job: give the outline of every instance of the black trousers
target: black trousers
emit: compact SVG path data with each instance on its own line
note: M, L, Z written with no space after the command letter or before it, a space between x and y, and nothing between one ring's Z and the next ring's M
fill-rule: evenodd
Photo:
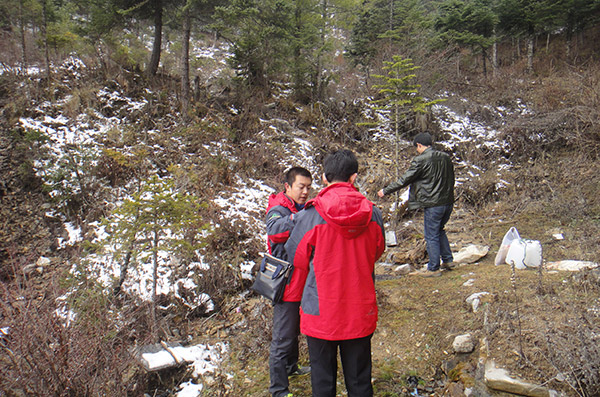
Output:
M297 365L299 354L298 342L300 317L299 312L300 302L281 302L274 305L273 312L272 343L271 341L269 362L270 370L270 384L269 391L273 397L287 396L289 392L289 384L288 375L297 370Z
M336 397L337 353L339 347L342 366L348 397L373 397L373 391L371 380L372 363L371 358L371 335L362 338L337 341L330 341L307 336L311 368L312 397Z

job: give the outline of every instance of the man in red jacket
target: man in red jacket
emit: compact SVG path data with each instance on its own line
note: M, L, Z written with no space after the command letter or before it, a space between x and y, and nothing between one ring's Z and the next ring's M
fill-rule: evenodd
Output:
M311 369L298 366L299 348L298 350L299 324L300 320L299 313L300 299L291 300L284 295L283 301L275 304L273 310L273 322L269 364L270 368L270 384L269 391L273 397L290 397L288 376L294 374L306 374ZM312 181L312 177L309 171L301 167L294 167L286 172L284 187L286 191L270 195L267 209L266 222L269 252L274 256L284 260L288 260L284 245L288 238L293 227L293 218L304 206L308 198Z
M301 299L301 332L307 336L310 359L313 397L336 397L337 351L339 347L348 397L365 397L374 396L371 381L371 338L376 327L378 312L374 282L374 264L383 253L385 246L384 232L381 212L353 186L357 176L358 161L350 150L341 150L327 156L324 162L323 182L327 185L315 198L306 203L304 211L295 216L295 225L285 246L289 259L293 261L294 271L286 297L290 300Z

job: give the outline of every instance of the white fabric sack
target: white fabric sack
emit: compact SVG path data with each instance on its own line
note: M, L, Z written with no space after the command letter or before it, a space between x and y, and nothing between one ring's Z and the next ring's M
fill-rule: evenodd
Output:
M540 241L532 240L518 239L512 241L508 250L505 261L508 265L514 263L517 269L535 268L540 266L542 262L542 249Z
M495 260L495 265L500 265L505 263L506 256L509 249L511 243L515 240L520 239L520 236L518 231L515 227L511 227L505 235L503 239L502 243L496 255Z

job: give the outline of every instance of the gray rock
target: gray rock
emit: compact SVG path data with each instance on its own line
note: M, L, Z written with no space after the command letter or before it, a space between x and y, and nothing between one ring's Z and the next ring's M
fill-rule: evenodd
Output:
M414 269L410 264L404 264L396 267L394 270L397 273L395 274L404 275L411 273Z
M454 262L464 264L474 263L483 257L486 256L489 251L489 246L475 245L470 245L460 249L458 253L454 255Z
M471 353L474 349L475 345L471 334L467 334L459 335L455 337L453 344L453 348L456 353Z
M470 296L466 298L466 303L471 306L474 313L478 311L478 308L481 302L481 300L484 296L491 295L487 292L480 292L472 294Z
M554 394L549 391L550 390L542 386L527 382L516 378L512 378L506 370L496 367L494 361L488 361L486 363L484 376L486 385L490 388L496 390L514 394L532 397L548 397Z
M584 269L591 269L596 268L600 265L597 263L588 261L566 260L555 262L550 262L546 264L547 269L557 270L562 271L574 271L572 272L580 271Z

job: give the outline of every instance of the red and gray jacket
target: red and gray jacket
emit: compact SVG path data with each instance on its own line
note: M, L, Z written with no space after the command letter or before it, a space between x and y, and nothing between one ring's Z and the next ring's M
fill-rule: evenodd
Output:
M301 332L312 337L328 340L344 340L364 337L373 333L376 327L378 313L374 282L374 265L385 249L384 229L381 212L350 183L335 183L322 190L317 197L306 204L305 210L294 217L295 226L285 247L289 258L293 260L294 272L284 296L285 301L301 301Z
M272 194L269 198L266 217L267 242L269 253L274 256L287 261L287 254L284 247L285 243L288 239L293 226L291 215L298 212L295 205L294 201L283 192L276 194Z

